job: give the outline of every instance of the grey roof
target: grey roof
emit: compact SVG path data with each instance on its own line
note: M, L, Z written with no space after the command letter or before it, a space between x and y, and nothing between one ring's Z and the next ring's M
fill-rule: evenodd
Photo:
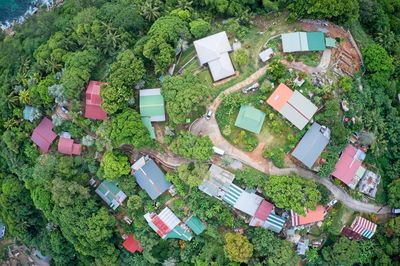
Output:
M308 51L308 45L307 34L304 32L293 32L291 33L285 33L281 35L282 40L283 52L289 52L304 51Z
M267 61L271 58L273 54L273 49L271 48L267 48L269 49L263 50L263 51L259 53L259 58L260 58L262 62L266 62Z
M311 119L316 112L318 108L308 99L304 96L298 91L294 91L293 95L292 96L287 102L295 108L298 109L301 114L308 119Z
M235 177L235 175L229 172L218 166L213 164L210 168L208 173L208 177L204 180L202 184L199 185L199 189L208 195L216 197L221 196L221 192L223 192L222 194L228 191Z
M306 126L309 120L305 117L296 109L291 105L289 104L287 104L283 106L280 112L283 116L298 128L301 130Z
M230 58L229 53L232 49L227 36L225 32L219 32L219 33L197 40L193 42L201 65L208 64L210 71L214 81L220 80L227 77L234 75L235 72Z
M254 193L250 193L246 191L243 191L237 200L234 205L234 209L235 208L251 216L254 216L258 208L263 200L263 198L259 196Z
M309 168L313 168L312 167L318 158L329 142L330 138L330 131L327 127L323 127L317 123L313 123L311 127L303 137L296 147L292 154L295 158L302 162L303 164Z
M132 166L133 174L136 178L136 180L140 187L146 191L150 197L154 200L156 199L167 190L168 190L171 185L171 183L167 181L164 174L161 170L151 158L142 157L139 161Z

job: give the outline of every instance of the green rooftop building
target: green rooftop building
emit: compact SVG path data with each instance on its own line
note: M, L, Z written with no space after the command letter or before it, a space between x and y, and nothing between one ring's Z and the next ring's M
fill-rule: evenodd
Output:
M196 235L200 235L206 228L206 227L202 221L198 218L196 216L192 215L185 223Z
M241 107L235 123L235 126L247 130L256 134L259 134L262 128L263 123L265 118L265 113L249 105L242 105Z
M322 51L326 49L325 36L324 32L292 32L290 33L285 33L281 35L282 42L283 52L287 53L292 52L299 52L318 51Z
M98 187L95 192L106 202L108 206L114 210L116 210L124 201L127 197L125 193L119 189L116 183L112 181L108 181L104 180Z
M160 122L165 121L165 112L164 99L159 88L155 89L150 89L140 90L140 101L139 106L143 124L145 125L149 132L151 137L155 140L155 133L154 128L150 122Z

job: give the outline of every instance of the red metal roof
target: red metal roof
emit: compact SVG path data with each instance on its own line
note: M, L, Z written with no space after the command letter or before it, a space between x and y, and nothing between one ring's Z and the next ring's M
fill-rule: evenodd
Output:
M103 120L107 118L107 114L101 107L102 100L100 96L100 91L101 87L99 87L103 84L107 84L97 81L90 81L87 87L86 92L86 98L85 117L90 119L94 119Z
M343 152L339 159L340 160L336 163L335 170L332 174L335 177L339 179L346 184L350 184L355 176L357 171L363 162L357 158L356 153L357 155L357 149L353 146L350 143Z
M34 130L32 134L31 139L39 148L42 152L47 153L49 150L52 143L55 139L57 136L53 130L52 130L54 126L51 120L46 117L45 117Z
M81 145L79 144L74 144L74 142L72 139L60 137L60 139L58 145L58 152L63 154L72 155L80 155L81 153Z
M265 200L263 200L257 210L255 214L255 217L263 221L265 221L267 218L269 214L270 214L274 207L274 205L270 203Z
M168 233L171 230L157 215L152 218L153 225L154 224L159 230L156 232L162 237Z
M135 239L133 234L130 234L125 240L123 243L123 247L127 250L132 253L133 253L137 252L135 251L142 252L143 249L139 246L139 244Z

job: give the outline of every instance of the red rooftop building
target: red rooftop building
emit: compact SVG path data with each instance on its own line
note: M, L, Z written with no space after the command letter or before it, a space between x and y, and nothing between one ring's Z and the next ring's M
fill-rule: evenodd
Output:
M132 253L138 252L142 252L143 250L139 245L138 241L135 239L133 234L129 234L129 235L125 240L123 243L123 247L128 251Z
M91 119L101 120L105 120L107 118L107 114L101 107L102 100L100 95L101 85L106 84L98 81L90 81L87 87L86 92L86 98L85 117Z
M69 138L61 137L60 138L58 145L58 152L62 154L71 155L80 155L81 153L81 144L75 144L73 140Z
M31 139L39 148L43 153L47 153L49 150L52 143L55 139L57 136L55 132L53 132L54 125L51 120L46 117L45 117L34 130L32 134Z

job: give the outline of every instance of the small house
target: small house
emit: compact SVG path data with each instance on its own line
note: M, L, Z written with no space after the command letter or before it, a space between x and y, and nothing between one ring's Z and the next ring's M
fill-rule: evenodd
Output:
M119 189L116 183L112 181L108 181L104 180L98 187L95 191L106 203L109 207L115 210L124 202L127 197L125 193Z
M190 231L186 224L182 223L180 219L166 206L158 215L154 213L146 213L144 216L150 227L163 239L167 239L171 238L175 239L179 239L187 241L191 240L193 236Z
M58 145L58 152L62 154L69 155L81 155L81 144L76 144L73 139L64 137L60 137Z
M281 35L283 51L286 53L295 52L322 51L326 49L326 45L325 34L322 32L293 32L289 33L285 33Z
M159 88L154 89L148 89L140 90L140 112L142 119L143 123L148 130L150 134L151 138L155 139L155 132L154 128L151 123L154 122L161 122L166 120L165 115L164 99Z
M366 169L361 165L364 160L366 155L364 151L360 149L354 147L353 145L349 144L342 153L337 163L336 164L335 169L332 175L340 180L348 186L353 189L356 187L359 181L365 173Z
M360 216L357 216L349 228L347 226L342 229L342 235L346 236L351 239L358 240L367 239L371 239L372 237L375 233L377 228L376 224Z
M206 228L205 224L196 216L192 215L189 219L187 219L185 223L196 235L200 235Z
M51 120L46 117L45 117L34 130L32 134L31 139L39 148L43 153L47 153L49 150L51 145L56 138L57 136L55 132L53 131L54 125Z
M292 156L298 160L307 167L311 169L317 160L328 144L330 140L330 132L329 128L322 126L315 122L302 138L292 153Z
M229 54L233 50L229 42L226 32L223 31L213 35L194 41L193 43L196 50L199 61L202 66L207 64L214 82L221 80L234 75L235 71L231 60Z
M318 108L308 99L299 92L297 91L293 91L288 87L285 84L281 83L275 90L267 100L267 103L277 111L299 129L302 130L312 118L317 111Z
M305 215L300 215L291 210L291 223L292 227L295 227L304 225L308 225L322 221L323 221L326 214L326 210L325 209L322 205L318 205L315 210L307 209Z
M133 234L129 234L127 238L124 240L123 245L124 248L131 253L140 252L140 254L143 250L139 245L138 241L135 238Z
M101 85L106 84L98 81L90 81L87 87L86 91L85 112L84 116L87 118L97 120L105 120L107 117L107 113L102 109L101 105L103 101L100 95L101 87Z
M260 59L263 63L267 62L271 57L272 59L272 57L274 53L272 48L267 48L269 49L263 50L263 51L259 53L259 57Z
M249 105L242 105L241 107L235 123L235 126L257 134L259 134L262 128L263 123L265 118L265 113Z
M377 192L379 183L380 183L381 177L375 173L369 170L366 170L360 181L358 185L358 190L362 193L367 195L373 198L375 197Z
M266 229L268 229L274 232L279 233L281 232L286 222L287 221L283 218L275 214L274 210L275 206L271 203L263 199L261 203L258 207L257 210L251 220L249 224L250 226L254 226L256 227L260 226Z
M145 190L152 200L156 199L162 194L170 188L172 184L166 180L164 173L162 171L152 159L147 156L143 156L138 160L131 166L132 173L135 177L137 182L141 188Z

